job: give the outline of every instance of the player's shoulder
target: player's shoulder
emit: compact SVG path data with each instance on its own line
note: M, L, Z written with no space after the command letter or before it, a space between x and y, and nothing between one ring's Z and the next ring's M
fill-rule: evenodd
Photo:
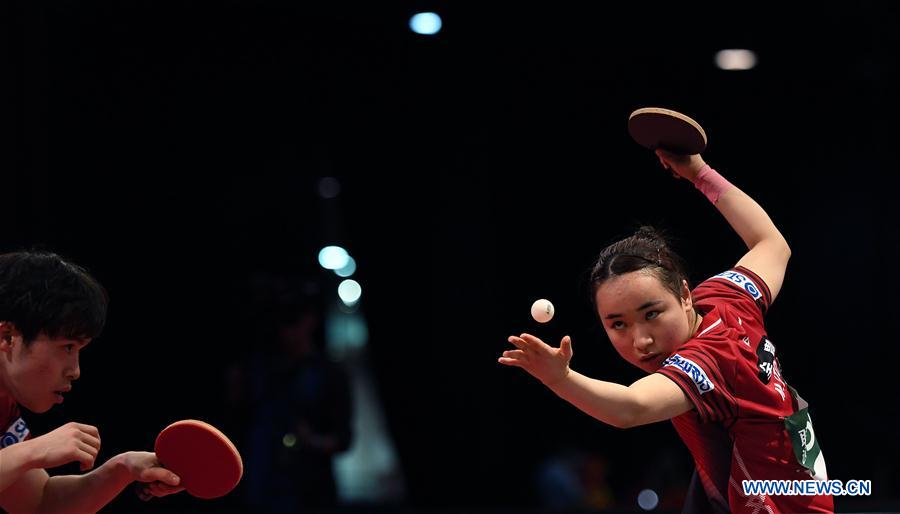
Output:
M736 266L717 274L705 280L696 286L693 291L694 301L700 304L707 303L716 303L739 302L749 300L753 302L764 315L771 302L771 294L768 287L762 279L751 270L742 266Z
M0 431L0 448L4 448L8 446L22 441L29 437L30 432L26 423L21 414L21 411L17 403L10 396L2 396L0 399Z

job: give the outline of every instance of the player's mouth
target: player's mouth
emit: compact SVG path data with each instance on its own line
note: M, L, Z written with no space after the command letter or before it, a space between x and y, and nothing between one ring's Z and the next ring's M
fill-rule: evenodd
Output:
M640 357L640 361L643 362L648 362L661 356L662 355L658 353L655 353Z
M59 404L63 403L64 399L63 394L67 393L71 391L71 386L58 390L54 391L55 401L55 403Z

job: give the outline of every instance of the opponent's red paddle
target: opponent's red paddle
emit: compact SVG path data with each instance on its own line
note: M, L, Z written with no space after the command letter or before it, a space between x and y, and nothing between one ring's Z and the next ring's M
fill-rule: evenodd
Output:
M231 491L241 479L243 472L243 466L240 454L231 441L220 431L207 423L196 420L183 420L171 424L160 432L155 443L155 452L160 463L180 477L180 484L190 494L199 498L208 499L220 497Z
M705 150L707 143L707 137L702 127L696 121L685 115L672 110L654 107L636 109L630 116L628 122L628 130L633 139L641 145L651 150L662 149L680 155L700 154Z

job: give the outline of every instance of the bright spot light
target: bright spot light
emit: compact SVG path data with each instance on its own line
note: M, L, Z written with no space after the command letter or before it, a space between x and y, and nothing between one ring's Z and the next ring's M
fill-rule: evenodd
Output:
M338 287L338 295L344 304L350 306L358 302L361 296L361 287L359 283L352 279L348 279L341 282Z
M295 434L289 433L283 436L282 442L285 447L290 448L295 447L297 440Z
M727 70L747 70L751 69L756 65L757 59L756 54L750 50L742 49L727 49L717 52L715 58L715 62L720 69Z
M412 31L418 34L425 35L433 35L440 31L442 24L440 16L432 12L426 12L422 13L418 13L410 18L409 25Z
M323 268L333 270L342 268L347 265L347 263L350 257L346 250L338 246L326 246L320 250L318 257L318 261Z
M640 507L644 510L649 511L655 509L658 505L659 501L657 493L649 489L644 489L639 493L638 498L638 503Z
M356 270L356 263L353 258L348 256L348 259L346 265L338 269L333 270L338 276L343 277L348 277L352 275Z

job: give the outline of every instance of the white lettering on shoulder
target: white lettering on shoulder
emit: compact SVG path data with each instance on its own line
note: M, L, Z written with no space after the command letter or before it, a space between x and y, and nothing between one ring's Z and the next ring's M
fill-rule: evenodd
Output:
M758 300L763 295L757 286L748 276L736 271L726 271L711 278L714 279L726 280L740 287L751 296L754 300Z
M678 354L674 354L663 362L663 367L674 367L680 370L692 380L701 395L705 394L711 391L715 388L714 384L709 378L704 370L697 364L691 360L683 357Z

